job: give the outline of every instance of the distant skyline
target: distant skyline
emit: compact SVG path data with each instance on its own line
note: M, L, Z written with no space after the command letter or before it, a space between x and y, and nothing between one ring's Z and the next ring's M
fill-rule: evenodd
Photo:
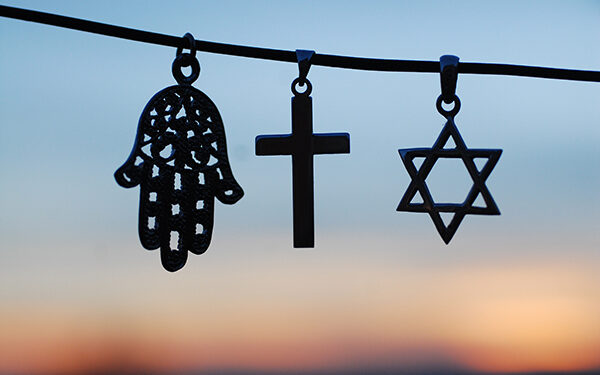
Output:
M170 70L176 49L3 18L0 22L0 260L0 374L167 373L354 373L368 371L508 373L600 371L600 331L600 85L593 83L460 73L456 90L463 106L455 121L468 147L502 149L502 156L486 183L499 208L501 216L467 216L448 246L444 244L427 214L395 211L410 181L397 149L432 146L445 121L434 105L440 90L439 74L370 72L312 66L314 132L349 132L351 154L315 156L315 249L292 248L291 158L254 155L255 136L290 132L290 84L298 73L297 65L198 52L201 74L194 86L212 98L223 119L232 171L246 195L232 207L216 202L212 246L201 256L190 255L185 267L173 274L163 270L158 252L142 249L137 232L139 189L121 189L112 175L129 155L143 107L156 92L175 83ZM329 54L436 61L442 54L458 55L463 62L509 63L600 71L600 5L599 1L381 2L337 1L216 1L210 2L106 1L102 2L7 0L4 4L174 35L193 34L196 39L281 49L310 49ZM444 201L462 201L472 183L459 160L439 162L428 179L433 195Z

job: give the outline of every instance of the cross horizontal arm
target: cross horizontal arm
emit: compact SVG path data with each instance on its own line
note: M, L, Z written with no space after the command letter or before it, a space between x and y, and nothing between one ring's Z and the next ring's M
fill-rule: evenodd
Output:
M257 156L282 155L290 155L292 150L292 140L291 135L261 135L256 137L255 144L255 152Z
M350 153L350 137L348 133L328 133L324 134L313 134L313 154L329 154Z

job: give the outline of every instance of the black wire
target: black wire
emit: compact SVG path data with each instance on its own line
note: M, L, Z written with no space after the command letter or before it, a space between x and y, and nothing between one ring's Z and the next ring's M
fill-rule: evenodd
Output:
M178 48L186 48L188 44L187 40L181 37L145 31L64 16L48 13L0 5L0 16L72 29L136 41ZM590 71L503 64L475 63L460 62L458 66L458 72L465 74L479 74L502 75L581 81L600 82L600 71ZM439 73L440 66L438 61L401 60L367 58L320 54L314 54L310 64L330 67L374 71ZM292 51L244 46L196 40L196 49L204 52L270 60L297 63L296 54Z

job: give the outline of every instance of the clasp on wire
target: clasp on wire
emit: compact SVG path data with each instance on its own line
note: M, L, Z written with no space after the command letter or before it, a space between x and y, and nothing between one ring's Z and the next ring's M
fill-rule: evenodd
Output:
M296 52L297 59L299 72L299 82L302 86L306 82L308 73L310 69L311 65L311 60L315 53L315 51L311 50L303 50L297 49Z
M452 55L444 55L440 57L440 67L441 95L442 99L446 104L450 104L455 100L456 94L456 90L458 74L458 69L459 57Z

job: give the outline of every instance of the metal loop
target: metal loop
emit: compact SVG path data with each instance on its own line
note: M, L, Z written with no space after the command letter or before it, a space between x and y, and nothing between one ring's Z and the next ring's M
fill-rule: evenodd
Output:
M459 57L451 55L444 55L440 57L440 73L441 89L441 93L443 100L446 104L450 104L454 99L456 92L457 81L458 75L458 69Z
M437 98L436 105L437 109L440 114L447 118L456 116L460 109L461 105L460 99L455 95L452 97L448 104L454 102L454 107L450 110L449 111L445 110L442 106L442 101L446 102L447 101L443 100L443 95L441 95Z
M196 45L195 40L191 33L187 33L182 37L187 40L188 44L187 48L190 50L190 53L194 58L196 54ZM181 55L183 52L183 46L182 48L181 46L177 48L176 55L177 56Z
M309 96L312 91L312 85L309 80L305 78L303 82L300 77L297 78L293 80L291 87L292 93L296 96L300 95L304 95ZM296 85L303 86L307 86L306 90L302 92L297 91L296 86Z
M192 55L188 53L183 53L177 55L172 65L172 72L175 79L180 85L191 85L199 77L200 71L200 66L198 60ZM187 76L183 73L182 68L187 66L191 67L191 72L189 76Z

